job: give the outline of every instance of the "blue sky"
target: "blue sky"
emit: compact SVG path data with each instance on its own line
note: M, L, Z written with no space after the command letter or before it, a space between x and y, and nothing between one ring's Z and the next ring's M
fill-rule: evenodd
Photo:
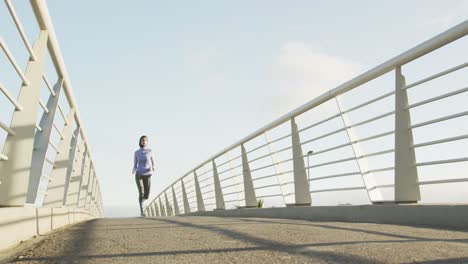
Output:
M468 3L464 1L253 1L95 1L88 0L74 1L48 0L49 11L52 18L92 149L105 203L111 214L127 215L136 213L137 192L131 173L133 151L137 148L138 137L142 134L148 135L157 160L157 174L153 179L152 196L197 164L235 141L323 92L453 26L468 18Z
M153 179L153 195L207 157L282 114L363 70L368 69L462 21L468 17L468 5L463 1L215 1L111 1L49 1L49 8L75 90L76 96L92 147L106 205L133 206L137 196L134 182L130 174L132 154L140 134L147 134L156 153L158 167L157 174ZM289 57L331 56L345 65L332 74L329 80L305 80L295 87L286 86L291 79L304 77L299 73L282 73L287 77L278 80ZM310 81L330 86L315 90L303 88Z

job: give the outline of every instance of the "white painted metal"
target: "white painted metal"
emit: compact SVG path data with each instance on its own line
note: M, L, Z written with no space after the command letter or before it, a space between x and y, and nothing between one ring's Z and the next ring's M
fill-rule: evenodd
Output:
M172 191L173 202L174 206L174 213L175 215L179 215L180 214L179 207L176 195L173 184L171 187Z
M183 197L184 213L185 214L189 213L191 212L186 191L185 186L183 179L180 180L181 184L182 191Z
M36 120L38 111L37 107L40 95L41 81L42 73L44 69L45 57L48 35L48 31L40 31L39 37L35 42L33 47L34 51L37 56L37 60L29 62L26 69L24 80L29 79L31 85L22 85L18 98L19 104L31 107L26 107L21 111L14 111L10 127L16 135L8 134L2 153L8 157L8 162L0 162L0 182L0 206L21 206L25 204L28 193L27 194L30 171L23 169L31 166L33 151Z
M72 182L72 176L74 175L75 169L75 165L78 158L79 160L78 147L78 143L79 127L77 127L74 132L73 135L74 135L71 140L71 146L70 148L68 161L66 173L65 185L63 195L63 205L69 205L68 201L70 186Z
M18 16L17 18L16 12L10 0L5 0L5 2L11 15L21 37L30 55L31 60L34 61L37 59L31 46L28 39L20 22Z
M347 187L322 190L314 190L314 192L335 191L347 191L363 189L373 193L372 200L378 202L383 199L379 190L380 186L372 183L372 174L393 170L398 171L395 182L400 182L408 189L404 190L397 184L395 191L395 202L413 202L419 200L419 190L413 182L417 182L416 166L456 162L464 162L464 158L425 162L416 164L413 158L412 169L408 168L412 161L393 166L369 169L369 166L365 166L368 158L395 152L399 159L395 158L396 163L406 158L400 153L404 152L411 155L416 147L465 139L464 135L414 145L410 137L413 128L424 126L468 115L468 111L458 113L412 125L409 121L409 108L431 103L438 100L466 92L467 88L443 94L408 106L406 94L401 91L461 69L467 67L467 62L457 66L423 79L408 86L404 86L404 79L402 75L398 76L396 81L399 88L394 91L386 92L350 108L342 111L338 101L339 112L320 121L299 130L295 128L297 132L282 136L270 142L278 142L290 136L295 137L298 133L334 120L340 117L344 123L344 128L335 130L302 142L298 139L292 139L293 144L267 154L256 155L250 162L256 162L293 148L293 158L275 161L270 165L263 165L238 175L223 177L219 182L235 179L242 175L244 179L244 186L246 198L246 205L256 206L256 200L248 197L252 193L255 198L255 190L252 182L292 172L290 171L281 172L276 169L274 174L257 177L252 181L251 172L263 170L274 166L277 169L277 165L291 161L301 162L305 156L295 145L299 146L326 138L345 131L350 142L343 143L314 151L313 156L346 147L352 147L354 155L349 158L344 158L318 163L314 163L311 167L331 165L354 160L358 161L359 171L352 171L317 177L317 179L323 179L343 177L361 174L366 187ZM468 31L468 20L419 45L372 69L316 98L270 123L224 149L197 166L190 171L195 171L208 162L226 154L230 151L240 146L242 155L222 163L218 167L228 163L241 157L243 170L249 165L247 158L247 153L253 153L269 145L268 143L257 146L246 152L244 144L274 128L317 106L334 98L346 92L385 74L443 46L467 35ZM391 96L395 96L396 106L395 111L377 114L369 119L352 124L346 114ZM375 134L358 139L352 135L352 129L356 127L371 124L375 121L395 115L395 130ZM378 150L371 153L364 153L357 149L361 143L393 135L402 146L397 146L393 149ZM297 191L285 194L270 194L258 196L258 198L280 196L286 196L292 194L299 195ZM233 166L216 173L218 178L235 169L240 166ZM295 188L306 185L295 180L284 184L294 184ZM263 184L256 189L265 189L279 184ZM295 171L305 171L304 166L296 165ZM239 193L230 191L222 196ZM237 184L227 184L225 188L232 187ZM188 174L184 174L179 180L183 180ZM401 142L402 132L405 137ZM403 175L400 171L404 166ZM303 179L305 173L300 173ZM245 180L247 174L250 179ZM226 202L236 201L230 199ZM411 199L407 199L408 193ZM183 194L185 189L182 185Z
M216 206L216 210L224 210L225 208L224 198L220 182L217 168L216 164L214 160L212 160L213 172L214 187L215 193Z
M164 192L164 197L166 206L167 216L172 216L172 212L168 197L167 198L167 194L168 193Z
M32 156L32 160L30 166L30 175L29 180L28 193L26 202L32 204L36 203L36 199L40 181L40 178L42 174L46 157L48 147L51 139L51 135L53 126L60 93L61 91L62 81L63 80L59 79L53 88L54 92L57 96L50 95L47 104L47 108L49 111L43 113L42 117L39 124L42 129L41 133L35 133L34 140L34 144ZM59 152L58 146L55 151Z
M411 124L410 112L407 108L408 104L408 98L406 90L404 87L406 86L405 79L401 71L401 67L399 66L395 68L395 164L395 187L394 191L395 195L395 202L416 202L420 200L420 192L418 182L418 177L417 168L415 167L416 159L414 149L409 147L413 145L413 139L412 130L410 130Z
M310 191L309 182L307 178L306 169L304 161L301 143L299 136L298 127L296 123L294 118L291 118L291 136L293 163L294 179L295 201L295 205L311 205L311 198Z
M193 174L194 176L195 190L196 194L197 206L197 211L205 211L205 207L204 203L203 198L200 187L197 174L195 170Z
M243 173L243 181L244 191L245 203L245 207L249 208L250 207L257 207L257 202L251 174L251 172L247 155L244 145L242 143L241 148L242 161Z
M0 90L14 106L16 111L21 111L23 108L17 101L8 91L3 85L3 84L0 83Z

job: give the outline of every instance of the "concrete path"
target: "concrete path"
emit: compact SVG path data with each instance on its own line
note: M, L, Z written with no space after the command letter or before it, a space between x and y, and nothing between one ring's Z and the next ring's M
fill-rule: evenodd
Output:
M192 216L188 217L100 219L87 221L53 233L16 255L9 263L209 263L397 263L468 263L468 231L454 231L415 227L354 223L313 222L306 221L259 218L225 218Z

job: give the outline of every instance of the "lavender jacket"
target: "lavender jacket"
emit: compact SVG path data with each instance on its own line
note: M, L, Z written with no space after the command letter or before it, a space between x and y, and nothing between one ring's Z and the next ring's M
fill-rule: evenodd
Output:
M152 150L150 148L144 147L146 148L141 148L136 151L135 150L134 158L134 162L133 173L136 173L136 175L145 176L151 176L153 171L154 171L154 158Z

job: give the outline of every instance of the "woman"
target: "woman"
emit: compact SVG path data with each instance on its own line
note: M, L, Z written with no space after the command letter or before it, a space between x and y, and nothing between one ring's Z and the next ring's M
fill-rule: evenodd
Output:
M148 145L148 137L144 135L139 138L139 144L140 148L135 152L134 157L134 161L133 172L131 172L135 174L135 180L138 188L139 196L139 201L141 216L145 216L143 210L143 201L148 199L150 190L150 180L151 176L154 171L154 157L151 149L147 147Z

